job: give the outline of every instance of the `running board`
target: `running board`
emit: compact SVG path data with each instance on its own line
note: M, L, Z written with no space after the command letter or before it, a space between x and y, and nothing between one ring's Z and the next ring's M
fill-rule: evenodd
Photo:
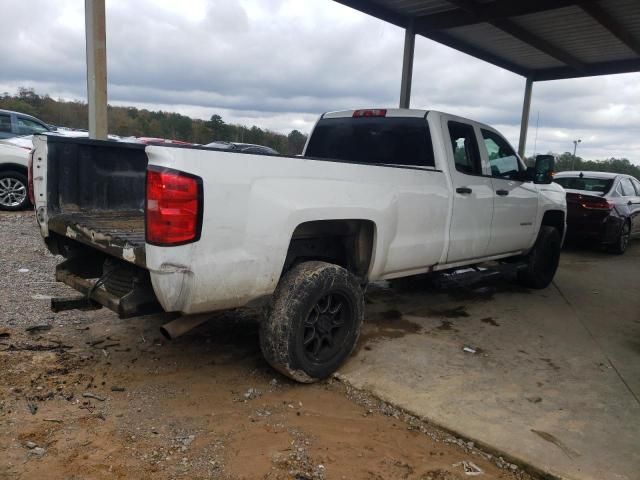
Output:
M518 271L522 270L527 268L527 263L523 261L522 262L502 263L488 267L473 267L451 271L438 272L435 277L435 282L442 288L453 286L470 286L479 282L496 277L501 277L507 275L516 275Z

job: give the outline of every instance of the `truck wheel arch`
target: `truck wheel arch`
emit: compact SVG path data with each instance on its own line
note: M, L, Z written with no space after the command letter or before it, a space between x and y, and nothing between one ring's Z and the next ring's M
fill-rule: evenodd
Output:
M376 229L376 224L372 220L356 219L338 219L334 220L318 220L305 222L297 226L292 234L286 256L282 273L287 271L297 264L305 261L318 260L335 264L347 269L362 283L366 283L373 260Z
M542 220L541 226L549 226L557 229L562 239L565 229L565 213L560 210L549 210L544 213Z
M28 170L26 166L20 164L14 163L0 163L0 172L9 171L15 171L24 174L26 177L28 173Z

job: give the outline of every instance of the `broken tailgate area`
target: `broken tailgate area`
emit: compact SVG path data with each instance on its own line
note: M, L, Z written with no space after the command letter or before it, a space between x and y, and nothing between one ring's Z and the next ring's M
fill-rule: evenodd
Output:
M46 242L50 250L67 258L56 268L56 280L65 283L80 292L83 296L51 299L53 311L107 307L123 318L161 311L151 285L145 258L145 225L144 210L147 160L143 145L49 136L47 140L47 225L49 233Z

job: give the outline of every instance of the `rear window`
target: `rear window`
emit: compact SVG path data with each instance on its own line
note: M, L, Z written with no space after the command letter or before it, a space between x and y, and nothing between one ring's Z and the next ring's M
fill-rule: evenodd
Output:
M345 118L323 119L319 121L310 139L306 152L306 156L370 164L383 164L434 167L435 163L430 133L425 118L368 117L366 118Z
M559 178L555 178L554 182L562 186L563 188L576 190L591 191L596 193L605 194L611 190L613 183L613 179L592 178L580 177L563 177Z

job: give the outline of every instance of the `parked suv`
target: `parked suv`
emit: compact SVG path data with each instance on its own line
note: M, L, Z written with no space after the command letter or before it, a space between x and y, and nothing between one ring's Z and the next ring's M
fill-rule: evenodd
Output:
M32 150L32 137L18 137L10 139L0 140L0 210L19 210L27 208L30 204L28 196L28 163Z
M55 130L52 127L40 120L32 116L17 112L5 110L0 110L0 139L12 138L18 136L38 134Z

